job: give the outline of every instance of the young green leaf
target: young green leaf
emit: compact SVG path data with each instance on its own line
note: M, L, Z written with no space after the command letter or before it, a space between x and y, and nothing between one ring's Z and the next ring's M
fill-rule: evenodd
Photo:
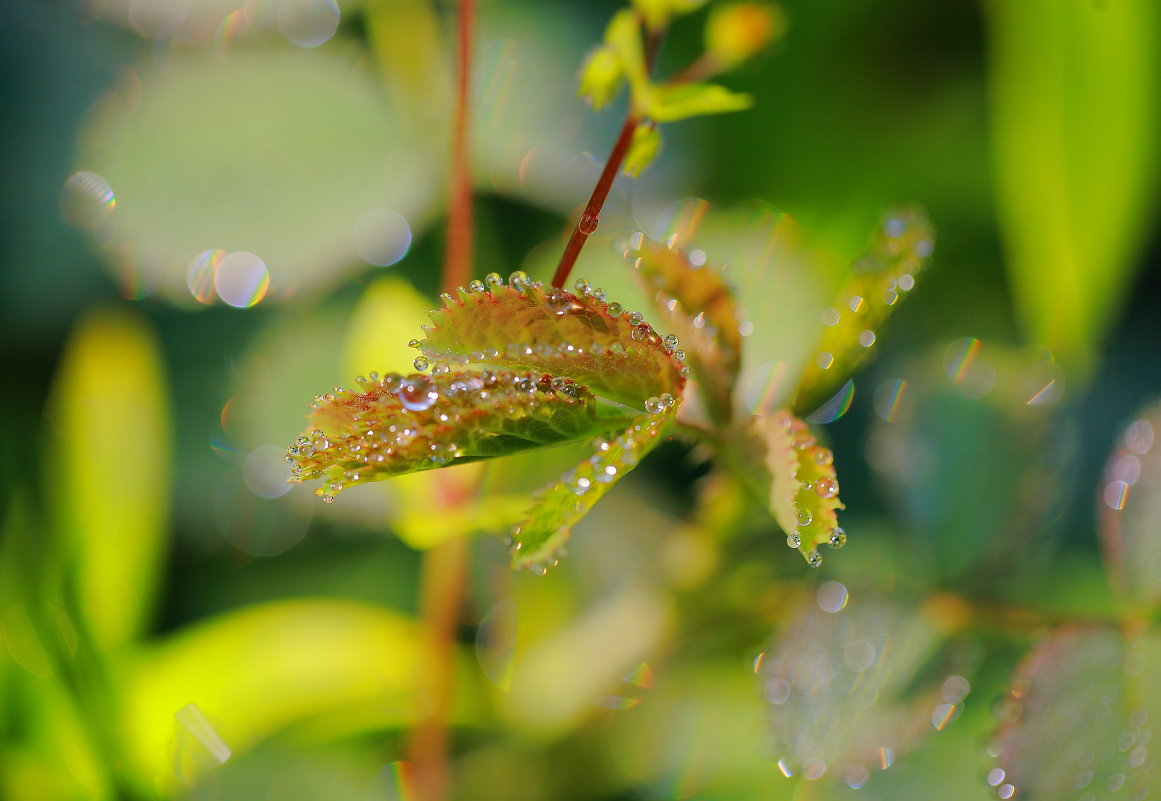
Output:
M415 343L427 358L437 362L480 363L515 370L529 370L568 377L595 395L643 410L645 400L668 392L678 398L684 383L686 370L662 337L636 313L627 312L617 303L608 303L583 290L577 293L531 283L522 273L516 273L507 286L496 275L488 282L490 289L478 281L473 289L460 291L457 298L444 294L445 308L430 313L435 326L426 328L426 339Z
M837 525L837 511L845 508L838 497L838 485L831 451L817 444L806 423L784 410L768 416L754 416L744 428L740 440L743 444L743 470L753 489L764 503L787 536L787 545L799 550L811 566L819 566L823 560L817 549L824 544L840 549L846 542L845 532Z
M657 398L651 398L648 403L651 412L638 418L618 436L609 440L597 438L591 456L566 473L561 480L544 489L525 519L512 530L509 543L514 568L527 567L541 573L556 562L560 550L570 537L572 527L613 485L634 468L643 457L658 444L664 426L676 416L677 401L669 393Z
M1102 797L1135 799L1144 798L1158 777L1158 762L1152 752L1161 733L1161 703L1155 679L1161 666L1161 643L1154 634L1127 638L1114 628L1074 628L1057 631L1028 657L1012 681L991 752L996 755L996 765L987 775L988 782L997 788L1000 798L1027 799L1031 801Z
M659 123L672 122L696 116L735 112L749 109L753 104L753 97L748 94L733 92L718 84L695 83L664 86L653 86L642 96L642 113Z
M914 288L916 276L933 250L934 232L922 211L914 208L903 208L890 213L874 233L866 252L853 264L852 273L840 290L834 305L822 311L823 333L814 359L807 364L800 379L798 393L793 408L796 414L808 414L833 393L840 383L862 364L870 352L878 336L878 330L903 297Z
M660 151L662 142L659 129L653 125L638 125L634 132L624 164L624 174L635 178L654 161Z
M617 50L607 44L594 50L588 55L580 73L578 94L589 101L595 109L600 109L611 101L624 82L625 72Z
M289 448L287 460L292 463L292 482L323 478L324 484L314 491L328 502L347 487L397 475L499 456L523 450L568 442L608 431L630 419L624 415L599 408L593 393L566 377L508 371L485 371L402 376L396 373L359 380L359 390L338 389L316 400L307 433Z
M1154 403L1139 413L1123 432L1117 448L1110 456L1099 491L1100 531L1110 586L1128 605L1150 615L1161 601L1161 536L1157 521L1161 519L1161 446L1155 444L1156 432L1161 431L1161 403Z
M715 421L724 422L730 418L732 402L731 391L739 371L742 345L734 296L719 270L708 265L694 265L685 252L644 239L639 249L629 254L635 257L634 265L659 315L668 316L669 327L675 332L708 410Z

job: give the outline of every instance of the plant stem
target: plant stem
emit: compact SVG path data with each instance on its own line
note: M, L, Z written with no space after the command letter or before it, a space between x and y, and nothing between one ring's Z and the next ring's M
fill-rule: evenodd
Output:
M599 214L623 162L634 133L639 123L639 119L631 113L627 118L616 141L590 198L567 244L552 281L552 286L563 287L587 239L597 229Z
M443 801L448 798L451 781L448 723L453 703L456 630L462 608L469 560L467 539L457 538L430 549L423 557L420 582L420 608L423 630L422 651L417 679L420 719L408 738L407 751L416 798L420 801ZM456 89L447 233L442 283L445 291L454 292L456 287L466 284L471 273L473 232L471 172L468 146L470 74L476 0L458 0L458 77Z
M458 7L458 72L454 112L452 150L452 174L450 187L443 284L444 291L454 292L457 286L467 285L471 272L473 233L471 170L469 159L468 130L471 51L475 14L475 0L460 0Z

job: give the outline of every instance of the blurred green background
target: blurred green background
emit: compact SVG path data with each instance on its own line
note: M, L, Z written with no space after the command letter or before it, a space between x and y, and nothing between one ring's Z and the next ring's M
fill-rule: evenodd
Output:
M495 521L577 454L535 454L486 470L482 506L448 501L476 478L460 469L360 488L329 505L286 483L283 457L314 395L372 370L402 369L440 282L455 6L414 0L109 0L87 4L9 0L0 5L0 173L12 191L0 199L4 429L0 491L0 799L162 798L407 799L405 738L425 712L416 692L422 644L417 598L422 550L451 537L476 535L456 665L452 797L467 799L1007 798L989 751L1013 667L1058 624L1154 623L1161 579L1157 468L1140 439L1161 417L1137 410L1161 392L1161 244L1157 198L1161 144L1161 7L1149 1L786 0L787 36L722 82L756 97L754 110L666 125L663 155L639 180L620 179L577 270L631 308L646 308L618 252L633 231L660 238L696 198L707 203L696 245L737 285L754 321L744 385L780 361L802 362L818 335L817 314L887 206L920 203L940 232L932 267L879 341L846 413L819 428L835 453L850 544L814 572L785 548L773 522L716 486L700 451L675 441L652 456L578 527L568 560L544 578L508 572ZM576 69L618 5L604 2L481 2L473 75L476 275L520 269L547 280L619 126L625 99L596 113L575 96ZM774 213L790 214L809 235L807 256L771 266L760 247ZM664 42L657 71L671 74L700 53L705 10L678 20ZM1131 477L1116 453L1142 459Z

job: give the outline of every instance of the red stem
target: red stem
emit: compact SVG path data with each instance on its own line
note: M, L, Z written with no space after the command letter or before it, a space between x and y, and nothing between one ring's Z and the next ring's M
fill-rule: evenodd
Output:
M638 118L631 114L625 122L589 200L567 244L552 281L552 286L563 287L587 239L597 228L600 212L622 164L635 131L639 123Z
M468 130L471 53L475 14L475 0L460 0L458 19L458 75L454 113L452 151L452 175L449 196L449 206L443 277L444 291L454 292L455 288L467 284L471 273L473 234L471 170L469 161Z

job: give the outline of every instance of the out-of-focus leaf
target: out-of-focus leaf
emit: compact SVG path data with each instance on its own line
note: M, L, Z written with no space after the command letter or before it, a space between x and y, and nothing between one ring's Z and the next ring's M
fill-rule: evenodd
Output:
M991 753L995 754L996 766L986 776L1002 798L1018 798L1033 801L1066 801L1095 797L1144 798L1159 776L1154 751L1161 728L1161 699L1155 679L1161 666L1161 643L1154 634L1126 638L1113 628L1071 628L1056 631L1025 660L1012 680Z
M422 227L440 193L441 180L433 157L439 150L439 137L416 133L414 120L387 94L334 48L325 51L261 48L236 51L226 60L187 51L165 57L164 69L146 65L97 105L81 137L77 168L97 174L109 183L114 206L102 236L117 272L135 283L126 289L140 295L155 289L187 304L212 301L216 294L234 305L252 304L264 296L285 297L333 284L359 262L357 235L360 219L385 207L396 211L414 229ZM260 259L224 268L215 265L214 251L251 253Z
M135 656L123 678L125 732L135 766L141 774L172 784L175 761L183 756L172 752L184 739L191 748L220 743L232 753L242 752L264 738L293 723L341 712L349 726L400 726L412 721L416 713L414 690L419 664L419 633L413 621L382 609L354 602L315 599L276 602L237 611L203 623L167 641L150 646ZM197 714L174 720L176 714L193 703ZM192 726L201 717L209 726Z
M732 391L740 366L742 339L739 329L738 311L734 296L720 269L706 264L696 265L689 261L689 252L650 241L643 241L641 247L629 254L660 319L666 319L678 338L679 344L698 383L698 388L714 419L727 422L732 412Z
M632 5L644 18L650 29L656 31L662 30L670 21L672 16L687 14L696 10L705 4L706 0L633 0Z
M943 634L923 615L913 609L871 598L854 597L848 605L847 589L836 581L820 585L816 599L799 607L755 668L767 703L778 769L787 776L844 781L854 787L875 781L870 775L886 769L924 738L946 727L960 712L971 685L964 677L949 672L958 666L950 653L939 660ZM924 676L933 661L944 668L939 674Z
M1014 351L998 343L965 338L937 345L918 363L900 368L900 378L886 379L871 394L878 419L869 439L867 451L871 467L879 473L896 502L900 516L920 547L934 559L929 568L933 578L961 577L969 569L996 583L1036 556L1059 519L1061 509L1071 491L1076 467L1076 431L1070 421L1053 414L1052 406L1062 398L1061 369L1041 352Z
M60 508L61 527L76 550L79 605L87 616L90 632L100 646L108 648L124 644L138 633L151 616L164 542L170 490L169 420L162 358L153 334L138 317L123 312L101 311L84 318L73 334L56 379L53 404L55 422L52 475Z
M1148 615L1161 600L1161 448L1154 443L1156 431L1161 431L1161 404L1155 403L1142 410L1126 428L1109 460L1099 490L1100 532L1111 589L1126 603Z
M833 548L842 548L847 536L837 524L836 511L845 508L838 497L838 487L831 450L819 445L806 424L785 410L775 414L754 416L743 429L739 437L744 477L786 534L788 546L798 549L813 567L822 563L818 548L825 544Z
M1085 374L1123 296L1148 229L1149 203L1157 186L1161 112L1161 5L1149 1L1102 4L1037 0L1016 3L997 0L985 4L989 36L989 77L995 177L1010 280L1024 327L1031 339L1052 349L1068 368Z
M684 383L683 366L643 317L587 294L529 285L516 279L517 286L502 285L497 275L486 290L478 281L478 289L444 296L445 307L431 316L435 325L427 329L426 339L417 344L425 355L434 361L490 364L513 370L533 370L571 378L598 396L643 409L646 400L667 393L679 398Z
M772 41L781 37L786 28L786 19L780 8L766 3L748 2L716 4L711 11L706 24L705 38L707 54L720 69L729 69L750 58Z
M616 690L620 679L652 656L672 625L673 611L666 597L635 582L621 588L581 615L540 639L526 643L518 641L513 659L510 691L502 698L503 709L512 718L527 727L542 732L560 732L597 708L598 704Z
M661 149L662 141L660 131L655 125L638 125L634 131L629 148L625 158L623 173L630 177L637 178L655 160Z
M605 43L617 54L630 87L633 104L637 104L649 88L648 72L646 67L641 38L641 28L639 16L630 9L622 9L614 14L607 27L604 36Z
M917 209L909 208L891 212L876 230L865 253L854 263L851 274L840 290L833 304L821 313L823 331L814 360L805 365L793 407L796 413L805 415L813 411L827 398L863 363L872 349L884 322L904 296L914 288L916 277L934 247L934 232L923 213Z
M512 567L527 567L542 573L556 561L557 554L571 535L572 528L613 485L634 468L645 455L657 445L664 427L676 414L676 402L670 395L646 416L642 416L612 441L597 439L592 456L567 472L561 480L542 490L535 504L528 512L528 517L511 530Z
M582 67L579 81L578 94L589 101L595 109L601 109L611 101L623 84L625 72L617 50L605 44L589 53Z
M620 413L603 414L591 392L569 379L526 373L484 371L402 376L393 372L382 378L373 373L358 389L330 393L317 403L306 432L289 450L293 480L302 481L323 478L324 484L314 491L328 501L348 487L406 473L501 456L527 449L574 441L616 428L629 419Z
M741 111L751 108L754 102L753 96L747 94L734 92L716 84L681 84L670 86L652 86L645 95L641 110L645 115L659 123L672 122L692 117Z

